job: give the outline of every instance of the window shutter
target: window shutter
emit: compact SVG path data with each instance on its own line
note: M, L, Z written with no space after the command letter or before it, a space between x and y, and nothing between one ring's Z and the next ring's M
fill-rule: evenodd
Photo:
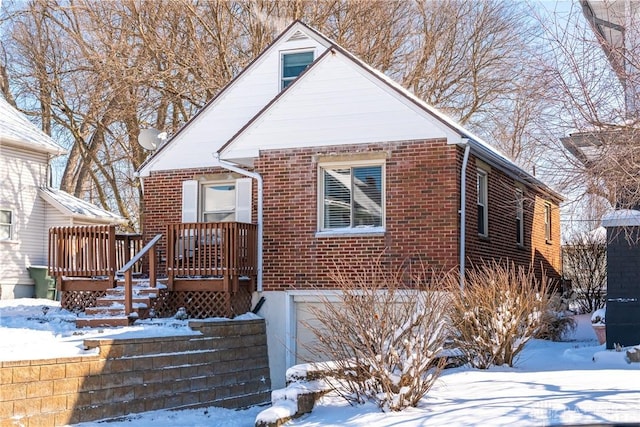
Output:
M236 180L236 222L251 223L252 215L252 178L241 178Z
M182 186L182 223L198 222L198 193L199 183L195 180L189 180L187 181L183 181Z

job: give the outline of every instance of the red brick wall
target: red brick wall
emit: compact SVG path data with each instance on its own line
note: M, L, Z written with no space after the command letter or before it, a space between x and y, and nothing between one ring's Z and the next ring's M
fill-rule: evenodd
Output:
M477 163L472 154L469 159L467 171L467 213L466 244L467 264L469 268L490 259L513 262L527 267L532 264L537 274L541 274L541 265L548 277L558 278L561 270L560 257L560 233L558 204L534 189L515 185L516 181L496 168ZM478 168L487 171L488 183L488 237L478 235L477 191L476 178ZM524 243L521 247L516 244L516 188L522 188L524 197ZM545 202L550 203L552 208L552 240L548 243L545 238L544 211Z
M380 256L384 252L384 260L397 266L408 258L420 258L436 268L451 268L457 264L457 214L458 198L456 188L459 174L455 166L456 149L441 140L435 141L390 143L306 149L263 151L255 166L264 178L264 239L264 290L278 290L304 287L310 285L329 287L334 286L328 275L335 270L334 262L358 263ZM363 152L388 152L386 167L386 233L382 236L350 236L316 237L318 226L317 176L318 166L313 156L322 155L356 153Z
M420 259L435 269L455 268L459 263L458 223L460 171L464 149L449 145L443 140L431 140L346 146L262 151L254 166L264 179L264 290L280 290L310 286L331 287L330 274L339 262L359 263L384 254L384 261L398 266L403 262ZM515 241L515 181L494 167L488 173L489 197L489 238L480 238L477 233L476 159L470 155L467 172L467 266L477 264L483 259L508 259L523 265L543 262L548 273L553 276L560 270L559 209L553 204L554 235L550 245L544 238L543 199L531 189L525 187L525 245L517 248ZM386 153L386 232L382 235L316 237L318 225L317 177L318 169L317 156L340 155L363 152ZM144 227L145 241L164 231L166 222L181 222L181 203L182 181L227 172L212 168L157 172L144 179L145 202ZM166 255L165 241L161 241L159 248ZM164 263L160 263L158 272L164 274Z

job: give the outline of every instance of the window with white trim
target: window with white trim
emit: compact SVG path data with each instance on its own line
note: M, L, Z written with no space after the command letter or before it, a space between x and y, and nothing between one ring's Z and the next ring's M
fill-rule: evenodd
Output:
M12 240L13 234L13 223L14 219L12 210L0 209L0 241L5 241Z
M546 241L550 242L552 239L552 226L551 209L551 205L547 203L545 203L544 207L544 211L545 233L545 237Z
M321 165L319 169L319 227L321 231L331 230L364 229L384 226L384 162L360 162L356 164L343 164Z
M301 52L281 53L281 89L285 88L313 62L314 58L314 51L305 51Z
M516 189L516 244L519 246L524 246L524 192L520 189Z
M477 172L477 205L478 227L478 234L482 236L488 236L488 175L484 170L478 169Z

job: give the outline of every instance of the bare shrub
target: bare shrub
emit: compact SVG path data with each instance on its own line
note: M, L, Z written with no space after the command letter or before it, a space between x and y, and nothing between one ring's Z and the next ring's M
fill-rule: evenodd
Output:
M424 270L419 274L412 273L412 279L409 285L404 281L402 271L388 271L379 261L356 268L339 267L332 277L337 286L338 302L324 298L319 308L311 309L317 321L305 323L317 339L307 347L311 354L322 354L332 361L324 363L327 371L333 372L332 378L327 379L333 389L350 401L361 403L372 401L385 411L398 411L409 406L415 406L434 384L444 365L445 359L440 357L448 332L446 324L447 302L447 293L433 291L432 283L427 283L426 279L433 277Z
M506 266L493 262L468 272L464 290L459 289L459 281L449 279L449 286L451 290L451 320L456 332L454 339L455 344L465 355L470 364L475 368L486 369L493 365L505 365L513 366L515 358L525 345L541 329L548 302L546 278L538 282L532 269L526 270L513 264Z
M534 338L556 341L561 341L567 338L571 332L575 331L577 324L573 317L573 313L566 309L567 305L566 301L558 295L555 295L550 298L546 309L543 315L541 325Z

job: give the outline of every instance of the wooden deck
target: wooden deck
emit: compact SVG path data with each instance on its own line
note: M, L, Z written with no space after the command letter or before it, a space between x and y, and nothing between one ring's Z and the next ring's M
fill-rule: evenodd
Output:
M230 222L221 223L191 223L169 224L166 231L167 245L167 273L169 290L184 291L205 291L209 290L233 292L238 292L241 277L253 281L257 273L257 226L253 224Z
M249 311L257 270L257 228L255 224L233 223L183 223L167 225L167 233L161 238L166 239L167 254L165 277L160 279L167 286L160 286L151 304L154 312L163 317L170 316L180 307L184 307L191 317L198 318L221 316L229 317ZM130 294L132 273L135 277L142 278L156 275L142 269L143 265L153 266L155 274L156 251L145 253L148 262L144 265L140 250L144 244L141 235L117 234L115 226L79 226L75 227L54 227L49 230L49 274L55 278L62 306L69 309L80 310L97 306L109 290L123 283L126 276L129 290L124 295ZM156 288L157 283L147 283L150 288Z

